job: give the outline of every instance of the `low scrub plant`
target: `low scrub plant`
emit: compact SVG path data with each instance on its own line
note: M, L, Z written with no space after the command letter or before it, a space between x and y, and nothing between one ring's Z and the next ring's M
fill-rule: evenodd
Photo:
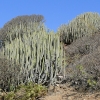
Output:
M36 100L36 98L38 98L42 96L46 95L47 91L47 88L46 87L41 85L42 84L36 84L32 82L30 82L28 83L19 85L16 89L15 91L12 91L8 93L4 96L4 100Z

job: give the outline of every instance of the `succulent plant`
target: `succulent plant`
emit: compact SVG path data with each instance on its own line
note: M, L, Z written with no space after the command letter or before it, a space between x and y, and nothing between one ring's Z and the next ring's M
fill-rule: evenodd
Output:
M61 25L58 29L58 33L60 34L60 39L62 42L66 44L70 44L75 40L79 38L82 38L84 36L88 36L92 34L93 34L99 30L100 30L100 15L98 13L86 12L88 13L84 13L78 16L66 25L66 24Z
M41 25L41 28L32 30L30 27L30 30L26 31L26 34L20 35L20 30L21 32L23 31L19 29L18 32L15 33L16 36L14 40L12 36L13 32L9 35L9 42L7 41L5 41L5 46L3 47L2 54L4 54L6 58L13 62L15 63L13 64L17 64L21 65L21 69L19 74L17 75L22 75L22 80L17 82L19 83L18 84L22 83L26 83L31 81L40 84L47 85L47 86L51 84L55 84L56 82L56 75L60 74L61 72L64 76L64 73L65 63L62 63L65 61L64 57L64 53L62 45L59 40L59 34L54 34L54 32L50 31L48 34L44 25Z
M23 34L28 32L30 29L34 31L35 29L39 29L41 27L41 23L42 25L44 21L44 17L41 15L31 15L29 16L25 15L23 16L19 16L15 18L14 18L10 21L5 24L3 28L0 29L0 40L9 40L9 33L13 39L15 39L17 34L15 33L21 33L22 32ZM21 31L21 32L19 31L20 29Z

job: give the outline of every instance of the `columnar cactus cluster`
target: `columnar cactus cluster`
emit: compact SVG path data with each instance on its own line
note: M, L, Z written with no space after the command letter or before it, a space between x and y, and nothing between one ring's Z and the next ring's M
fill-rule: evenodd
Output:
M87 36L92 34L96 32L100 29L100 15L97 13L88 12L83 14L82 14L78 16L74 19L68 24L67 25L65 24L60 26L58 30L58 34L59 33L61 37L60 40L67 44L69 44L73 42L75 40L84 36Z
M28 15L24 16L26 15L22 16L19 16L15 18L14 18L10 21L6 23L2 29L0 29L0 40L3 39L1 40L6 40L10 39L6 36L8 35L12 33L13 33L12 36L14 40L15 33L19 30L19 29L23 31L23 33L25 33L29 30L32 29L30 30L35 30L37 27L37 29L40 28L41 24L44 22L44 17L41 15L34 15L26 16Z
M18 84L23 83L29 82L32 81L38 83L49 85L49 84L53 84L57 81L56 78L57 75L62 74L64 77L65 73L65 56L64 51L59 39L60 39L59 34L54 34L54 32L50 31L48 35L47 32L44 26L45 25L41 25L41 28L33 30L30 29L26 31L25 35L21 29L18 30L14 29L15 32L14 41L12 36L13 34L13 32L8 35L9 37L9 43L7 40L5 43L5 47L3 47L3 52L2 50L3 56L4 54L6 58L18 65L18 63L21 67L20 75L18 76L22 75L23 76L22 80L19 80L18 78Z

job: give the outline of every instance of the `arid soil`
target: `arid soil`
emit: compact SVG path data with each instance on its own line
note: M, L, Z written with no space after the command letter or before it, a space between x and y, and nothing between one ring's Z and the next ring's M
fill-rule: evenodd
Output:
M49 90L47 95L39 99L40 100L100 100L100 92L88 93L80 93L78 92L72 87L67 84L62 84L55 86L55 89L53 89L52 85Z

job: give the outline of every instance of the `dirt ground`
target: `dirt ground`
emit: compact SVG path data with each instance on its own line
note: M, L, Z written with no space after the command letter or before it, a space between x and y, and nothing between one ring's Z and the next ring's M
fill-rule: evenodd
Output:
M47 95L39 99L40 100L100 100L100 92L90 93L80 93L76 91L75 90L72 86L71 88L68 84L62 84L55 86L55 87L54 91L52 85L49 90Z

